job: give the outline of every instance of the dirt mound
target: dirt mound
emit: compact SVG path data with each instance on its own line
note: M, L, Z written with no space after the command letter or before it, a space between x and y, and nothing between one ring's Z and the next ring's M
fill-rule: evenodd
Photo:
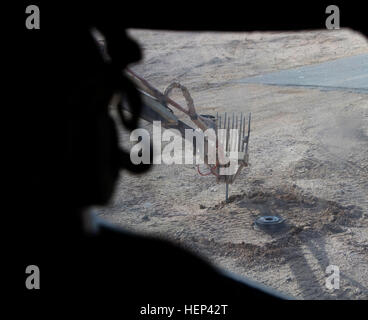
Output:
M321 230L326 224L335 226L350 227L359 225L359 220L363 214L362 209L356 206L343 206L335 202L319 198L309 194L293 185L294 186L281 186L276 189L262 187L255 189L250 192L231 196L228 202L223 201L208 210L216 211L220 209L233 210L236 208L245 208L261 215L279 215L286 219L288 224L300 228L304 228L308 227L317 230ZM336 230L339 228L332 228L332 229Z
M188 247L198 253L207 252L209 256L230 259L238 266L256 266L265 261L272 265L282 265L299 256L302 247L309 244L311 240L317 240L329 235L340 234L348 231L348 227L359 226L362 216L361 208L353 206L343 206L335 202L325 200L308 194L295 186L282 185L277 188L268 188L260 186L249 192L231 196L228 203L224 201L205 209L206 214L192 218L191 223L196 225L196 233L199 237L190 232L183 233L180 238L180 242L186 244L191 243ZM254 228L254 220L261 215L277 215L285 218L285 227L278 232L267 233Z

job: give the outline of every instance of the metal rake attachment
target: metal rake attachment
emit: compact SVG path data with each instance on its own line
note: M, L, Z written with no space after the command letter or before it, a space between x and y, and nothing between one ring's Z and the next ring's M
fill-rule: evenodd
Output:
M197 114L192 98L187 88L179 83L174 82L168 86L164 93L161 92L144 79L131 70L126 68L126 74L133 82L141 93L142 103L141 117L149 122L160 121L163 127L170 128L178 130L183 139L186 139L185 131L188 129L195 130L193 127L178 119L178 118L169 107L173 107L188 116L195 126L204 132L208 129L214 129L216 136L216 148L215 163L210 163L208 156L209 139L204 138L205 149L203 157L204 163L207 168L207 172L202 172L197 164L198 173L203 176L215 175L217 179L217 183L226 183L226 201L228 201L228 190L229 184L233 183L243 167L247 167L249 158L248 153L250 130L251 115L249 112L247 134L245 136L246 124L246 118L241 112L240 116L233 114L231 116L226 113L222 116L202 115ZM175 88L180 89L187 103L187 108L183 107L169 97L170 92ZM193 150L195 153L197 143L192 140L193 146ZM129 111L124 104L120 105L128 111Z
M226 201L228 201L229 184L233 183L239 174L242 168L249 166L249 156L248 152L249 148L251 113L249 113L248 120L247 122L245 117L242 112L240 116L233 114L229 116L226 112L223 116L216 114L216 126L218 142L218 153L220 157L223 150L225 158L229 160L227 164L221 165L221 161L219 161L217 180L219 182L224 182L226 185ZM233 163L235 171L231 172L227 171L225 174L221 174L221 168L229 168ZM246 132L246 121L247 123L247 135Z

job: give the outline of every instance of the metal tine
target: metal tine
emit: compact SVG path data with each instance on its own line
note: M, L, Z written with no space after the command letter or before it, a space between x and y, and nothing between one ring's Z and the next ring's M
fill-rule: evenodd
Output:
M234 139L233 135L231 135L230 146L230 150L228 151L233 151L233 146L234 142L233 139ZM235 118L235 114L233 112L232 117L232 129L234 129Z
M235 151L236 151L236 135L233 134L232 150ZM236 129L236 124L237 126L236 121L236 116L234 116L235 120L234 119L234 124L233 129Z
M238 149L238 151L241 151L241 139L242 123L242 119L243 115L241 112L240 119L239 134Z
M227 135L228 136L227 143L227 150L229 153L231 145L229 141L230 137L230 117L228 117ZM227 192L226 196L227 200L228 200L228 176L225 176L226 183L227 187L226 194Z
M218 122L216 136L216 143L218 146L219 140L219 129L221 129L221 116L218 116L219 121Z
M225 139L223 143L224 143L224 147L226 152L227 150L227 117L225 122L225 118L224 121L224 128L222 129L226 130L224 132L224 139Z
M248 136L250 136L250 132L251 118L251 113L249 113L248 124Z
M234 151L238 151L238 142L236 138L235 139ZM235 129L238 130L238 115L236 115L236 124ZM238 133L238 131L236 132ZM236 135L238 136L238 134Z
M227 121L227 112L225 112L224 116L224 120L223 129L227 130L226 129ZM225 146L225 150L226 152L227 140L227 132L225 132L225 138L224 136L225 141L224 142Z
M243 136L245 139L245 134L246 130L245 132L246 128L246 116L244 116L244 121L243 125L244 129ZM245 144L243 144L243 151L245 151Z
M227 130L226 134L227 132L226 147L226 151L229 151L229 138L230 122L230 117L228 117Z
M244 150L244 143L245 129L245 121L246 123L245 118L245 117L244 115L243 121L242 136L242 153Z
M249 113L248 120L248 129L247 138L247 142L245 152L248 152L248 148L250 133L250 127L251 117L251 113Z
M244 130L243 135L245 139L245 131L246 125L245 118L245 114L244 117ZM244 152L245 150L245 143L243 144L244 146Z

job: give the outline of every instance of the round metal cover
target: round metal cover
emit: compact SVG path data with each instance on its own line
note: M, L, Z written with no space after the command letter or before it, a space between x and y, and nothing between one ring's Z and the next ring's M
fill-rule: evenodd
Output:
M255 222L256 226L257 226L260 228L268 230L276 230L280 228L283 225L284 219L278 216L260 216Z

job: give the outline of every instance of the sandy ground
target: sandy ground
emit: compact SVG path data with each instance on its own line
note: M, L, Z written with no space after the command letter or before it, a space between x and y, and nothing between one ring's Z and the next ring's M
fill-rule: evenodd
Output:
M368 299L368 95L339 91L322 91L315 89L232 83L232 80L273 71L316 63L368 52L367 41L360 34L347 30L282 33L197 33L130 30L131 34L144 48L144 62L131 68L162 90L175 79L189 88L198 112L210 114L229 112L252 112L253 121L250 148L250 167L243 171L230 189L230 203L224 203L225 185L217 184L213 177L202 177L197 174L193 165L156 165L146 176L135 176L123 172L110 207L99 209L99 215L127 229L171 239L226 269L258 281L300 299ZM254 229L254 219L263 214L278 214L287 220L283 232L270 234ZM325 287L327 265L337 265L340 269L340 288L332 291ZM122 130L121 137L126 146L130 136ZM176 93L173 98L180 103L185 101ZM141 123L143 127L150 128L147 123Z

